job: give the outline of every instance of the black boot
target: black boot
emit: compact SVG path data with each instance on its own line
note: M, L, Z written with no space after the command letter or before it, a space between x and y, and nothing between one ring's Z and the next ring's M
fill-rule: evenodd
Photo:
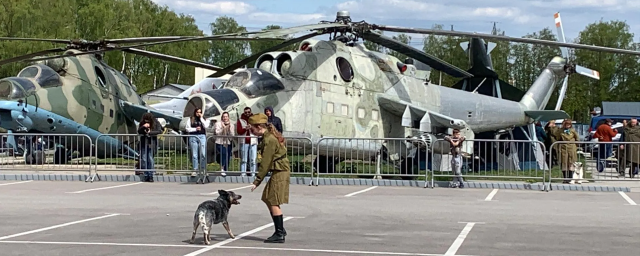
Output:
M264 241L266 243L283 243L285 242L285 238L286 232L284 231L283 222L283 217L284 216L281 215L277 216L272 216L272 218L274 222L275 229L275 233Z

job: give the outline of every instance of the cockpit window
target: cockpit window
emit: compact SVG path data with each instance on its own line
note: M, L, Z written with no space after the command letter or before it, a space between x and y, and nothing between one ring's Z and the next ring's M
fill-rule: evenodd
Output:
M249 80L251 78L251 74L247 71L242 71L233 75L227 82L226 87L242 88Z
M31 78L35 78L39 72L40 69L38 67L34 66L30 66L25 68L18 73L17 77Z
M207 118L217 116L221 114L220 112L214 103L210 99L206 99L206 102L205 113L203 113L203 116Z
M222 89L213 90L209 91L203 92L202 93L207 95L214 99L218 104L223 111L230 106L239 102L239 99L235 92L229 89L222 88ZM209 108L208 103L207 105L207 109L210 109Z
M36 65L30 66L26 68L19 72L18 77L29 78L34 78L39 85L44 88L51 87L62 86L62 83L60 75L48 66L40 64Z

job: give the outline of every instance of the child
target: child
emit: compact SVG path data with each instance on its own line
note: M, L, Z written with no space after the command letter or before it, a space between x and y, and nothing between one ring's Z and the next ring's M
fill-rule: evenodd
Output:
M466 137L460 136L460 129L453 129L453 136L446 136L445 140L449 142L450 144L452 158L451 161L451 168L455 176L450 186L456 188L454 187L464 188L463 180L461 172L462 158L461 151L461 147Z

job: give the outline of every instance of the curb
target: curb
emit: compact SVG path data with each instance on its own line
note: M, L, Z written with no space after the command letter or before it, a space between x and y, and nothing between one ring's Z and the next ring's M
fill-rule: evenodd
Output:
M331 185L364 186L389 186L416 187L425 188L425 181L401 180L354 179L348 178L319 178L316 184L316 178L306 177L290 177L290 184L297 185ZM78 174L74 175L66 174L0 174L0 180L9 181L24 181L28 180L45 181L87 181L88 175L84 174ZM544 187L542 183L517 183L495 182L482 182L472 181L470 182L464 182L466 188L493 189L532 190L544 191ZM631 192L631 188L627 187L609 186L576 185L560 184L552 184L550 190L571 191L610 192ZM252 177L230 176L225 177L219 176L209 176L209 183L251 183L255 179ZM141 182L140 176L133 175L100 175L101 181L114 182ZM198 176L155 176L155 181L164 182L196 183L198 180ZM436 181L433 187L448 188L450 183L447 181ZM95 182L101 182L96 178ZM268 176L265 180L269 180Z

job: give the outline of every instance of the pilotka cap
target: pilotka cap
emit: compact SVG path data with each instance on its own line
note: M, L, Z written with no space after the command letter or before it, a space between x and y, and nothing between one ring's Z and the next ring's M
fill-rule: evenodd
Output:
M252 125L259 124L264 124L268 123L268 118L265 114L261 113L257 113L249 117L248 122L248 123Z

